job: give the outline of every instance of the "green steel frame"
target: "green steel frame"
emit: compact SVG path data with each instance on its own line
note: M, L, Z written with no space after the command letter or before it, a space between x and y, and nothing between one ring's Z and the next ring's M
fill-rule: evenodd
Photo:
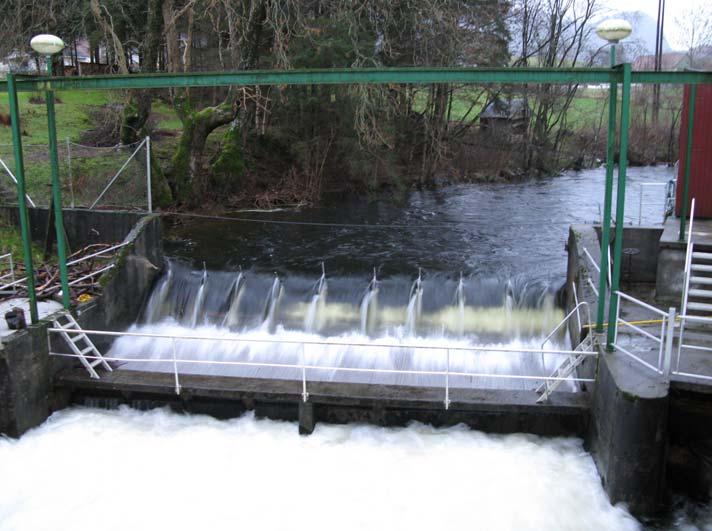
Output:
M0 82L0 90L9 93L24 255L28 278L28 288L33 323L37 321L37 315L28 220L24 191L25 186L17 93L43 91L47 92L48 124L50 135L50 151L54 137L53 157L56 158L56 136L54 124L54 108L50 103L52 90L108 90L250 85L374 84L421 84L444 83L469 84L572 84L609 84L609 121L607 145L607 164L601 249L601 275L599 281L599 300L596 330L602 331L604 322L608 258L617 122L617 84L622 84L620 143L616 212L616 227L611 284L611 294L619 288L624 217L628 135L630 120L630 97L632 84L688 84L693 86L712 82L712 72L632 72L629 64L615 66L615 51L611 50L611 68L605 69L568 68L564 69L520 68L405 68L247 71L206 73L171 74L167 73L76 77L17 77L9 74L6 82ZM58 219L56 226L58 242L64 242L64 233L59 234L61 227L61 196L53 162L53 201ZM611 297L609 305L609 319L607 347L611 349L615 334L618 297ZM66 284L66 258L60 256L63 295L68 298L69 294ZM692 141L690 125L688 144Z

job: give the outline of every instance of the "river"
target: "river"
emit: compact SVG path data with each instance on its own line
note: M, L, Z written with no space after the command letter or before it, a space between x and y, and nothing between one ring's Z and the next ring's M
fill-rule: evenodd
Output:
M623 530L643 528L624 508L609 505L592 461L578 439L548 439L525 435L492 436L460 427L437 429L417 424L404 428L318 425L312 437L298 437L296 424L255 419L251 414L228 421L164 411L102 410L75 407L58 413L17 441L0 439L0 530L91 529L409 529L492 529ZM598 220L605 172L599 169L517 184L456 185L432 191L412 192L401 205L385 201L347 201L341 205L274 212L243 212L235 215L252 221L184 219L167 227L165 247L177 276L163 279L135 330L194 329L200 333L327 338L358 337L360 341L446 341L460 344L535 344L556 316L552 297L564 278L566 263L565 242L570 224ZM712 529L710 508L682 501L672 517L654 529ZM668 181L672 171L666 168L634 168L630 170L628 221L638 223L638 184ZM650 188L641 217L644 223L658 223L662 213L662 188ZM374 322L367 320L374 269L381 303L373 306ZM150 353L157 346L132 344L115 345L116 352ZM255 299L230 312L240 282L246 282L242 299ZM458 320L463 307L478 323L470 329ZM329 318L326 301L338 305L338 318ZM215 345L207 343L205 356L215 356ZM422 305L417 319L413 303Z

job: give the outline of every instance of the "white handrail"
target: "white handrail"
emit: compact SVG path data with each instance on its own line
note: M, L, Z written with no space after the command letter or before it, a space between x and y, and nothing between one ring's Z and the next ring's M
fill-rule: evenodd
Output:
M589 330L591 329L590 308L588 302L584 301L581 301L574 307L546 337L541 344L541 350L542 354L547 352L544 352L544 346L551 338L568 320L575 312L576 314L583 305L586 308L587 318L587 326ZM577 354L580 352L574 351L570 351L571 354Z
M665 375L670 363L672 348L672 343L670 335L674 333L674 308L669 312L665 312L620 291L615 291L614 294L619 298L619 302L617 306L616 324L620 323L646 338L658 343L658 358L657 367L647 362L620 345L618 342L618 328L616 325L616 333L613 345L617 350L628 356L660 375ZM621 303L621 298L635 304L661 317L660 337L631 323L620 317Z
M447 410L450 405L450 377L485 377L489 378L540 381L548 383L557 381L594 382L594 379L550 376L546 375L498 374L454 371L450 371L450 351L517 353L545 353L557 355L597 356L597 352L544 349L491 347L479 346L462 347L456 346L387 344L325 341L313 340L309 341L301 340L230 337L192 336L188 335L180 336L161 334L130 332L121 332L59 328L47 328L48 343L51 345L50 333L142 337L171 339L172 353L171 358L129 358L102 356L103 361L138 363L172 363L176 394L180 394L181 389L178 370L178 363L196 364L300 369L302 374L302 398L305 402L309 395L307 391L307 370L348 372L437 376L445 376L445 388L444 405ZM349 367L309 364L305 363L305 349L307 345L383 348L393 349L436 350L445 351L445 370L421 370ZM179 340L222 341L252 343L272 343L302 345L301 363L280 363L240 361L177 359L175 343ZM97 356L81 356L77 354L58 353L50 351L50 355L81 358L85 361L100 358ZM578 305L583 305L588 303L582 302Z
M287 339L252 338L197 335L175 335L134 332L121 332L86 329L78 330L54 328L48 328L48 332L75 334L100 335L118 337L139 337L184 340L206 340L245 343L258 343L333 346L383 348L400 348L426 350L451 350L469 352L529 353L541 353L557 355L577 355L584 354L592 356L598 356L595 352L589 353L571 350L563 350L520 347L513 348L480 346L470 346L466 347L442 345L422 345L402 343L373 343L328 341L296 339L292 340ZM582 300L581 305L588 303Z

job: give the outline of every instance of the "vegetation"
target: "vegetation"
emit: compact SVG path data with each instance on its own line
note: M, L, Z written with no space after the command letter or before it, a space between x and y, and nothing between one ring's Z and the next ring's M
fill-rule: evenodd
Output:
M329 193L405 190L413 186L431 186L440 179L486 179L553 174L563 168L589 166L605 156L606 91L572 85L484 86L433 85L258 87L139 91L58 93L58 137L98 145L129 144L150 133L154 139L154 199L163 206L249 203L261 205L314 202ZM114 72L151 71L180 72L235 69L400 66L590 66L606 60L592 33L599 0L327 0L146 0L61 0L60 16L51 19L39 3L10 0L0 7L0 29L12 38L0 44L0 55L25 49L29 36L42 30L62 36L75 62L78 43L87 42L94 69ZM646 94L635 94L633 125L641 142L632 146L634 162L643 163L672 159L679 120L680 93L670 90L662 113L652 115ZM526 125L515 130L504 116L505 127L483 127L481 112L495 101L506 106L522 101ZM46 142L44 106L30 103L30 95L22 94L24 142L28 144ZM46 182L46 161L37 155L28 165L30 193L41 194ZM108 174L120 158L103 157L98 161L82 161L81 174ZM0 125L0 143L9 143L9 129ZM6 112L6 102L0 98L0 113Z

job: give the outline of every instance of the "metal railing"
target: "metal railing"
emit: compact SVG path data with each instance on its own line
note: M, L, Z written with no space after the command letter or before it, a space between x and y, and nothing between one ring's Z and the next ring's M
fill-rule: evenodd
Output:
M671 308L667 313L620 291L613 292L618 298L616 320L618 325L624 326L641 336L653 341L658 347L657 365L651 364L618 343L618 326L616 328L613 345L617 351L621 352L657 374L664 376L670 374L675 317L675 309ZM660 336L652 333L620 317L622 303L621 299L634 304L658 317L660 321Z
M644 204L646 205L657 204L652 202L644 203L644 190L648 187L665 187L667 191L668 183L645 182L639 184L639 200L638 204L639 208L638 221L638 226L642 225L642 220L643 208ZM666 197L662 197L662 201L659 202L662 209L662 214L661 218L660 223L664 223L666 215L666 209L667 201Z
M487 373L452 370L450 362L450 353L454 351L510 354L535 353L563 356L580 355L596 357L596 352L584 352L569 350L468 346L422 345L403 343L380 343L346 342L323 340L300 340L206 336L202 335L171 335L150 333L54 328L49 328L47 332L50 349L49 355L80 359L80 355L51 351L51 334L86 334L91 336L134 337L171 340L172 354L171 358L132 358L112 356L103 356L103 361L120 363L172 364L176 394L180 394L181 390L179 364L290 369L298 370L301 374L302 398L305 402L308 398L308 373L321 372L336 372L428 376L438 376L444 379L444 406L447 410L451 404L450 395L450 377L487 378L553 382L557 381L594 382L594 379L569 377L563 378L546 375L534 375ZM425 350L438 351L443 355L443 368L439 370L428 370L346 367L331 365L312 364L306 361L306 347L330 347L328 346L400 349L407 349L413 352ZM177 345L178 341L206 341L254 344L297 345L301 350L301 361L297 363L282 363L250 361L238 361L179 359L177 355ZM95 360L100 358L88 355L83 357L87 360Z
M2 159L0 157L0 165L9 176L13 182L16 187L17 185L17 180L14 174ZM25 197L28 202L33 208L37 206L27 193L25 193Z
M114 184L121 174L144 146L146 147L146 163L147 209L149 213L153 213L152 204L152 192L151 188L152 184L151 167L151 140L149 136L146 136L139 144L117 172L109 181L102 191L94 201L89 208L89 210L93 210L107 192Z
M572 283L576 304L575 306L544 339L541 344L542 352L546 344L569 320L573 315L577 316L579 331L582 329L582 324L580 314L580 310L583 306L586 310L586 319L587 323L586 326L588 330L592 329L589 304L585 301L578 302L576 294L576 289L575 284Z
M15 278L13 257L11 253L0 255L0 294L4 295L9 294L16 294L16 287L17 283Z
M688 371L680 371L680 365L683 349L688 349L706 352L712 352L712 347L687 343L683 343L683 334L685 326L688 321L705 325L712 325L712 318L708 317L685 315L680 315L680 333L678 343L678 349L675 367L672 372L674 375L691 378L696 378L708 381L712 381L712 374L705 374Z

